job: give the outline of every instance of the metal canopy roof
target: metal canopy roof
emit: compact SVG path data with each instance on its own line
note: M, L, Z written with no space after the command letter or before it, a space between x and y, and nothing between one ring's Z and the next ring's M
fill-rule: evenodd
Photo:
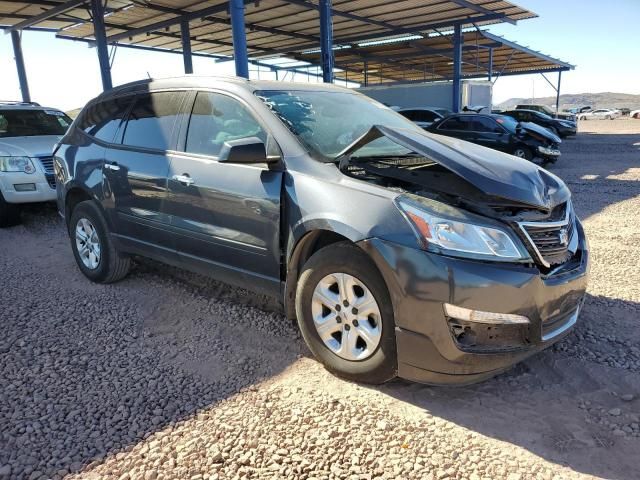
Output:
M347 45L392 35L425 34L449 27L457 22L467 27L532 18L537 15L507 1L495 0L334 0L332 8L333 18L333 37L335 45ZM181 50L180 23L186 20L190 23L191 48L193 52L227 56L233 55L233 44L227 0L198 1L190 0L108 0L105 11L105 28L108 42L158 49ZM318 48L319 44L318 0L245 0L245 16L248 53L253 58L281 56L297 57L300 52ZM28 2L0 0L0 24L16 29L42 28L56 31L59 36L87 40L94 38L90 9L84 0L39 0Z
M453 41L451 35L437 35L400 41L382 41L334 51L336 65L344 67L348 70L339 75L341 79L365 84L365 67L367 71L367 81L369 85L378 83L445 80L451 79L453 56ZM462 70L462 77L467 78L487 77L491 69L491 76L553 72L574 69L573 65L543 54L485 31L477 30L463 33ZM300 59L313 63L317 62L320 54L316 52L301 55Z

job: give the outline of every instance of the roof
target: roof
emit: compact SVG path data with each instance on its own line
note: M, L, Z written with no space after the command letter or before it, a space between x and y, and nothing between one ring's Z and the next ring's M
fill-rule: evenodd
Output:
M444 80L451 79L453 56L453 40L450 34L434 34L421 38L400 39L366 43L362 43L352 48L339 49L334 52L336 66L345 70L339 77L355 82L364 83L365 63L368 71L368 85L404 81L410 82ZM487 77L491 54L493 75L506 75L547 72L574 69L573 65L541 53L483 30L474 30L463 33L462 70L463 78ZM319 51L300 55L300 59L316 64L319 60Z
M506 1L498 0L333 0L333 26L334 44L350 44L386 36L433 32L459 22L468 27L507 21L513 23L519 20L535 17L534 13ZM180 50L180 19L190 20L192 52L231 57L233 49L227 0L196 1L192 0L109 0L105 17L106 33L109 41L146 48ZM288 55L318 48L319 44L320 26L317 0L245 0L246 10L245 15L248 51L251 57ZM65 37L86 40L93 38L93 29L86 0L39 0L28 2L0 0L0 25L50 29ZM40 19L48 13L57 13L50 18Z

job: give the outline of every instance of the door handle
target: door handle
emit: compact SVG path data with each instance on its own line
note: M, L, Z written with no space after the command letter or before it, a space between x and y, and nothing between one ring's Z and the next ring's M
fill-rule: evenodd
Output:
M193 184L194 180L187 174L183 174L181 175L175 175L171 178L174 180L185 186L189 186Z
M116 163L105 163L104 166L104 168L114 171L118 171L120 170L120 166Z

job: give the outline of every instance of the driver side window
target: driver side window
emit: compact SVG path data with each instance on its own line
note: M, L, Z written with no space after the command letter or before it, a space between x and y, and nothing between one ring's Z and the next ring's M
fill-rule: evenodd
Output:
M245 106L238 101L225 95L211 92L197 92L188 127L185 148L185 152L213 156L218 156L223 145L227 141L251 137L257 137L266 143L267 137L266 133Z

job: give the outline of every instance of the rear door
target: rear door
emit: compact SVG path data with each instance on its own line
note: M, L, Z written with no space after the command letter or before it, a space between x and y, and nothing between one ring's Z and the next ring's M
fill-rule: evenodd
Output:
M129 111L127 119L118 132L112 147L107 149L104 168L107 196L110 200L113 223L117 235L127 248L157 255L164 252L170 257L173 244L173 238L168 230L170 222L169 217L161 209L167 193L167 179L171 151L175 150L176 138L176 126L181 114L181 109L185 96L184 92L164 91L137 94Z
M442 122L437 129L437 133L462 139L462 140L473 141L473 135L471 131L472 123L469 115L452 115Z
M259 289L278 291L280 272L280 199L283 173L281 168L270 168L265 164L231 164L218 161L218 155L225 141L256 136L273 147L273 143L263 125L258 122L249 107L241 100L223 93L200 91L194 94L190 118L183 123L180 152L171 158L168 186L168 194L164 210L171 218L178 253L183 263L232 283L251 284Z
M509 146L509 136L507 133L493 118L484 116L473 116L469 119L471 123L470 128L470 138L474 143L498 150L507 150Z

